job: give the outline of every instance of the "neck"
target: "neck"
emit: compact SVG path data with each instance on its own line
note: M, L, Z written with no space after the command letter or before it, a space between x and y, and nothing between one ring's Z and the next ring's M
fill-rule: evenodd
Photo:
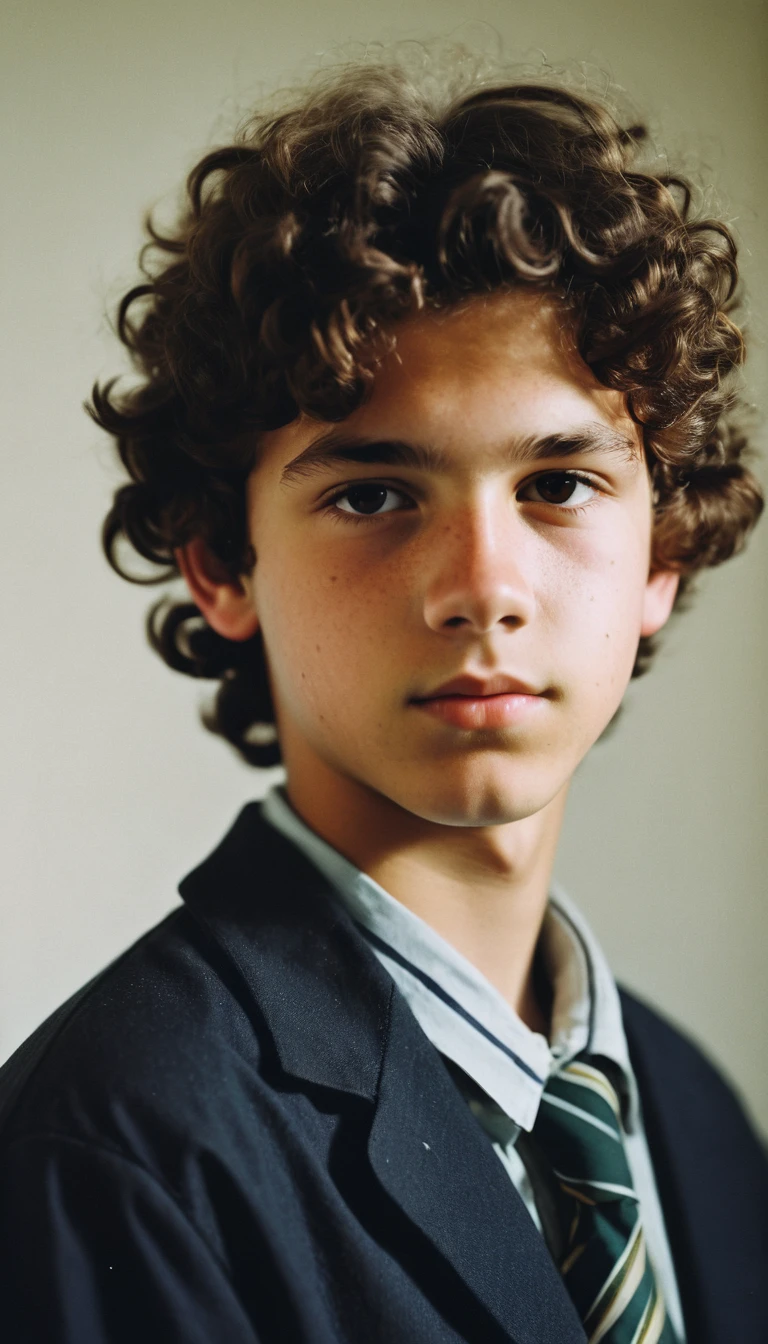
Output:
M567 784L539 813L507 824L477 828L441 825L421 819L358 782L329 771L320 779L289 770L287 792L294 810L318 834L461 952L497 989L529 1028L548 1034L549 1014L546 985L535 971L535 952L547 903L550 878L567 795Z

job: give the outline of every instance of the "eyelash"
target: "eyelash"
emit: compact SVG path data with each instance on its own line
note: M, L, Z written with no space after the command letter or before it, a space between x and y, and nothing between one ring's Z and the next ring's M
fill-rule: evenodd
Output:
M386 514L357 514L337 508L339 501L343 499L354 489L364 485L377 486L383 489L392 491L407 499L407 493L399 487L374 479L349 483L337 491L322 507L329 515L345 523L359 524L374 523L380 519L393 513L400 513L401 509L387 510ZM560 504L550 504L549 507L561 510L571 515L583 514L593 506L600 489L593 479L577 471L552 471L542 473L526 484L533 485L538 481L553 477L561 477L570 482L576 482L585 485L596 493L587 503L568 507L568 503ZM531 501L546 505L547 501Z

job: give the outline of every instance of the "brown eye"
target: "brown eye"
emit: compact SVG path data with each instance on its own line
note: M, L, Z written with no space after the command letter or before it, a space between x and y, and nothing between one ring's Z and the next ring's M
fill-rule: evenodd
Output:
M562 472L550 472L538 477L529 486L536 491L539 497L539 501L554 505L584 505L595 495L595 488L589 480L574 473ZM586 495L578 492L588 491Z
M344 512L369 516L392 511L400 507L403 499L399 491L377 482L364 482L347 488L344 493L335 500L335 506Z

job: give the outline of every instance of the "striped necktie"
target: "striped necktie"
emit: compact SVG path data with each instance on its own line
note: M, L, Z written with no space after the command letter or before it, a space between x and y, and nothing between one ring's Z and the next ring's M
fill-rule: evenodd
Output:
M553 1167L559 1186L557 1197L563 1236L560 1271L582 1321L590 1344L675 1344L675 1335L666 1316L665 1305L645 1244L638 1203L623 1143L618 1096L605 1074L584 1058L577 1058L548 1080L531 1137Z

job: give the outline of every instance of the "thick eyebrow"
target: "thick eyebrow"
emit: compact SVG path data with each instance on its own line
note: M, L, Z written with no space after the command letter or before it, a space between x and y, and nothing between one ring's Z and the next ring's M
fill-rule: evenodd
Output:
M347 436L336 430L312 442L282 470L281 481L285 485L330 468L348 464L405 467L432 473L448 473L454 465L449 454L434 446L399 440L375 440ZM551 459L565 459L577 456L601 454L615 455L636 468L643 457L640 445L631 436L612 429L598 422L590 422L568 432L558 432L540 437L534 436L513 440L503 449L502 458L511 465Z

